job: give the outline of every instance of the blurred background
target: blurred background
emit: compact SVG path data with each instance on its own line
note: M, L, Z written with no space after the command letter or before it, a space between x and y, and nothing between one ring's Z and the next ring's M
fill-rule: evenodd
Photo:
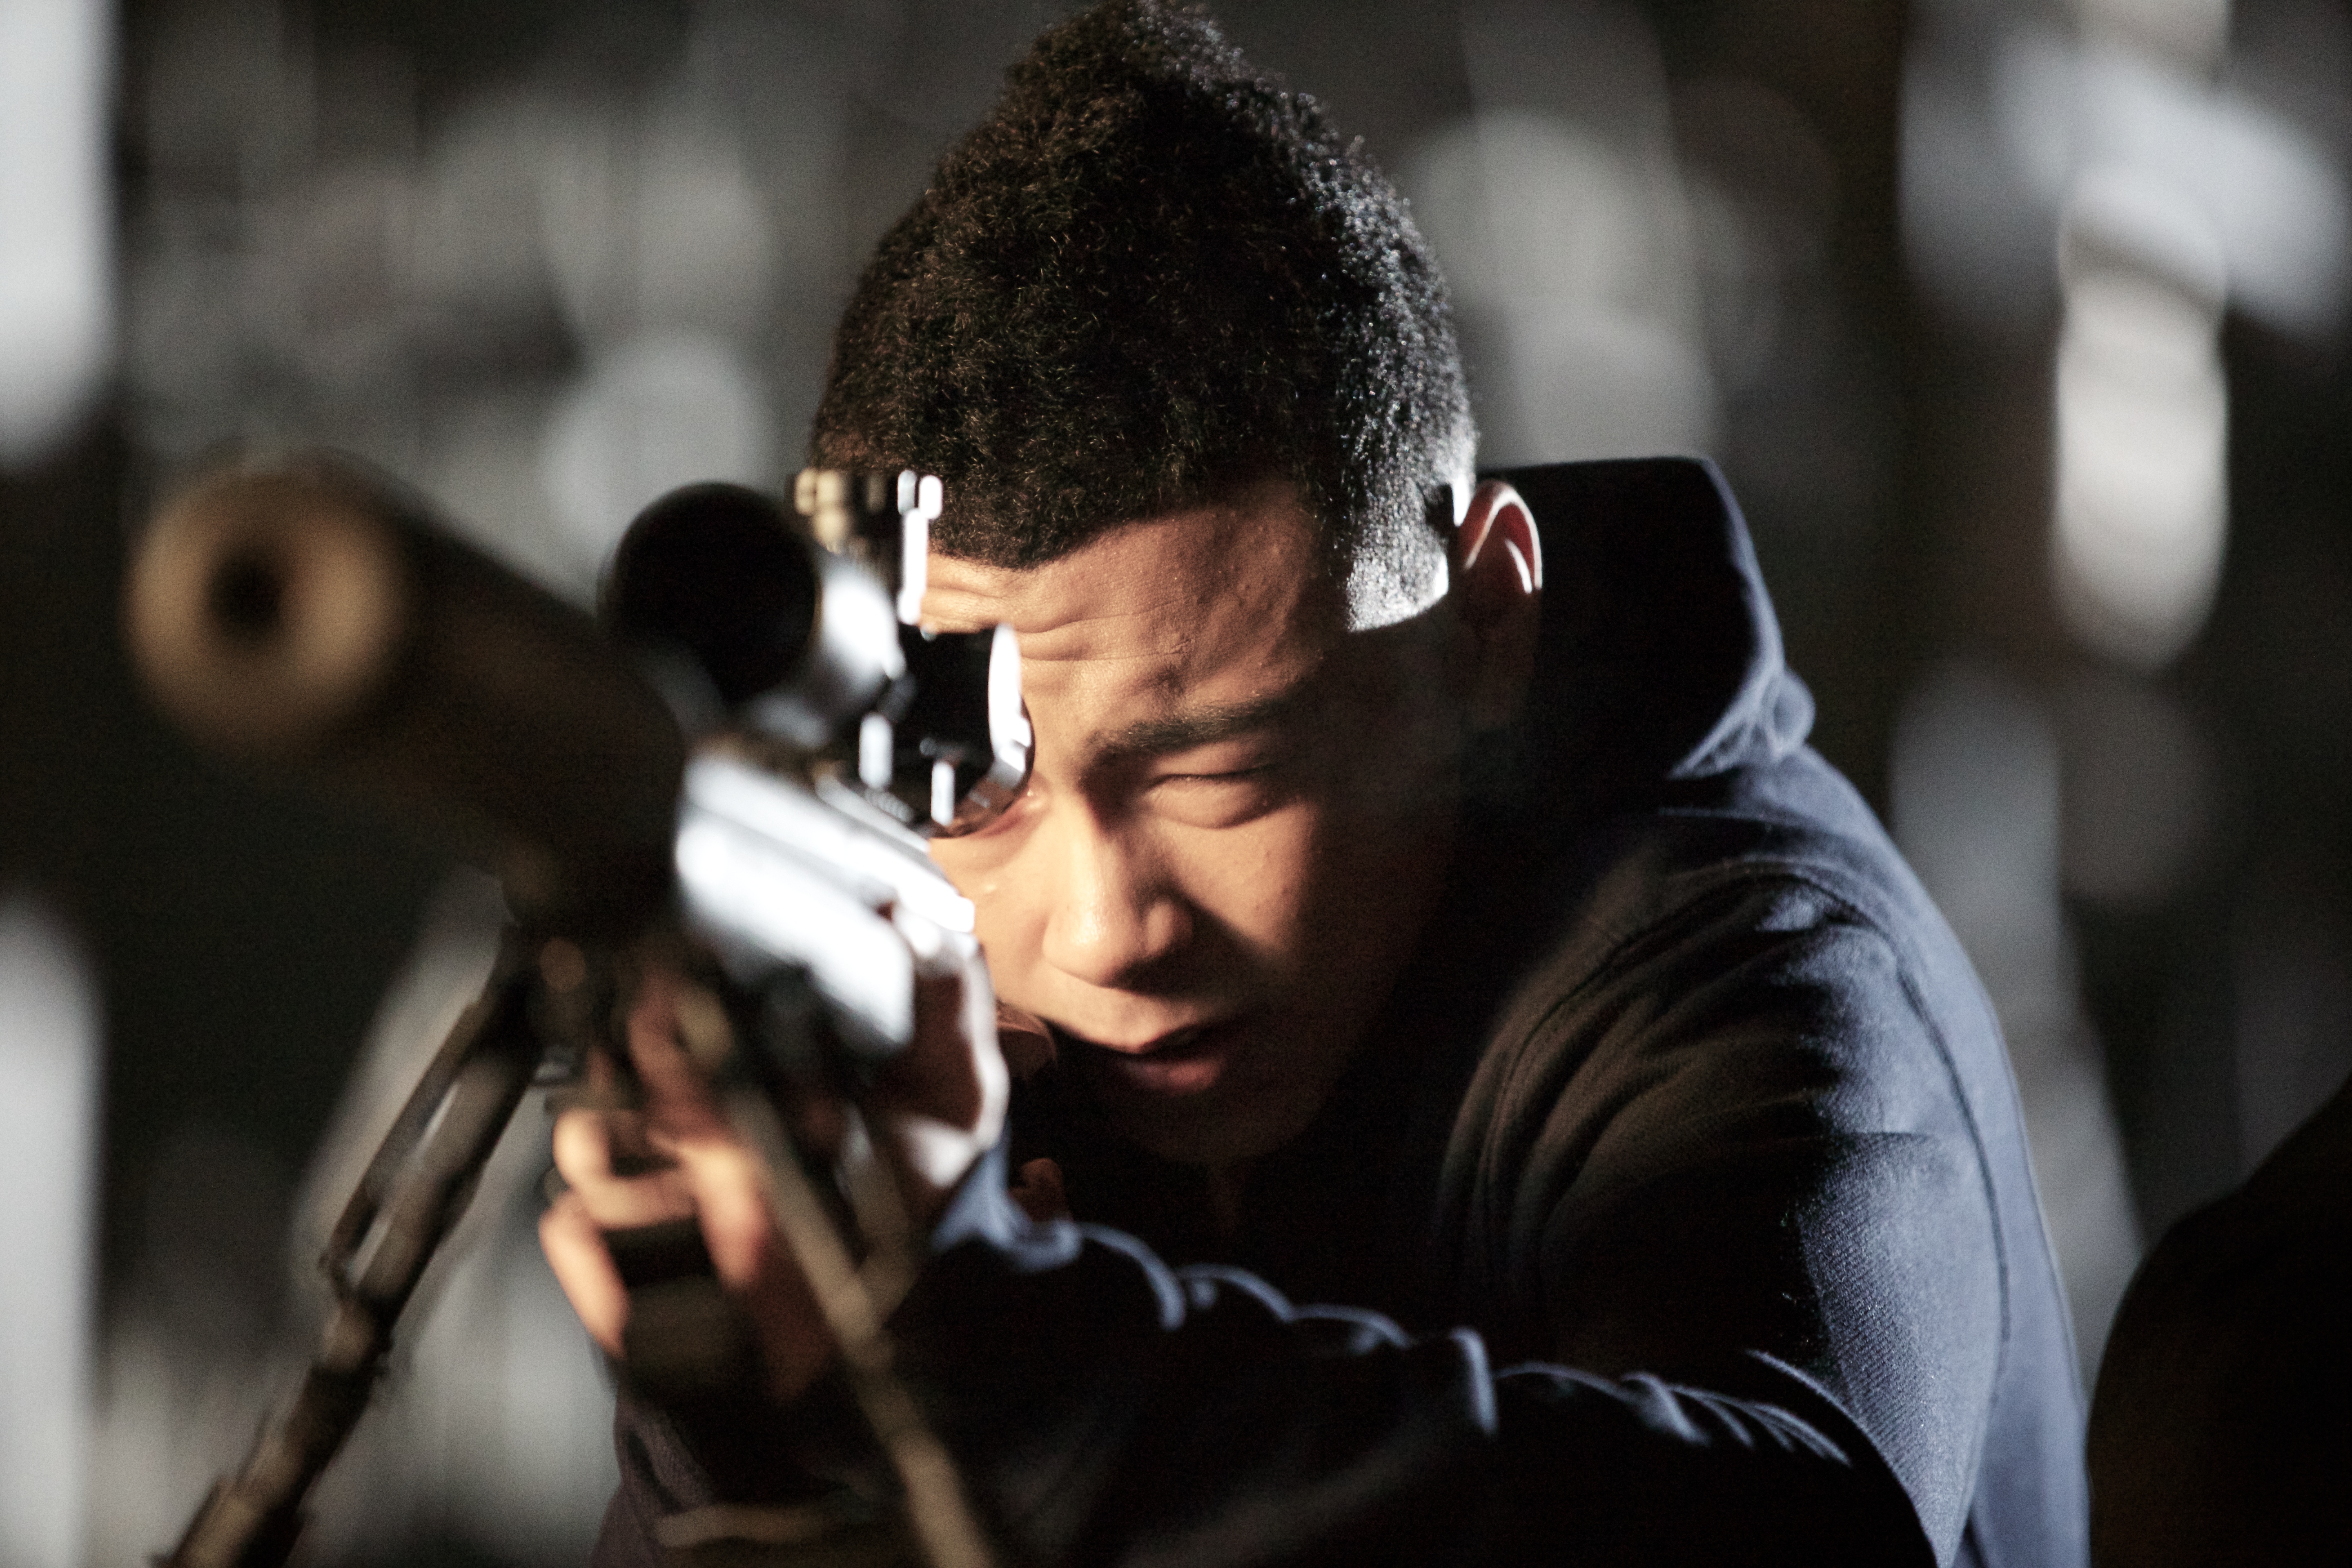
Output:
M1798 667L1821 700L1817 742L1885 813L1972 952L2006 1023L2086 1372L2143 1246L2253 1165L2352 1068L2352 375L2345 352L2352 7L2333 0L1230 0L1216 9L1244 50L1325 100L1405 190L1454 281L1489 463L1696 450L1719 460L1745 504ZM0 0L0 1568L129 1563L163 1547L286 1387L318 1303L309 1262L364 1143L485 969L496 895L383 824L199 758L142 708L117 650L115 599L127 535L172 469L227 440L324 441L368 455L435 495L492 552L574 599L639 504L691 478L775 483L798 467L833 318L865 253L1057 5L946 0ZM320 1500L314 1563L577 1563L612 1482L602 1376L531 1245L545 1121L519 1122L383 1405Z

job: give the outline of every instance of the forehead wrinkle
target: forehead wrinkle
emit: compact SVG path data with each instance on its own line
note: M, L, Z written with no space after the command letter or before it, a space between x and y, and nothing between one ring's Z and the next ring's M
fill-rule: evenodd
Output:
M1160 651L1171 651L1188 645L1192 623L1181 616L1192 605L1191 595L1173 591L1145 604L1076 615L1054 615L1051 607L1023 606L1018 595L996 594L979 589L944 586L932 589L926 600L927 619L950 624L976 626L1007 623L1023 638L1059 638L1111 625L1160 618L1172 611L1177 617L1169 628L1177 634L1174 642Z
M1102 737L1090 750L1097 758L1106 760L1167 753L1211 744L1277 725L1295 717L1311 698L1314 678L1310 672L1279 691L1256 699L1233 702L1206 704L1191 710L1131 721Z
M1055 620L1047 623L1024 625L1017 616L1011 622L1017 635L1042 639L1079 638L1105 627L1114 627L1142 622L1148 626L1165 618L1156 613L1170 606L1165 604ZM1189 644L1191 626L1180 618L1166 625L1163 630L1175 633L1175 647Z

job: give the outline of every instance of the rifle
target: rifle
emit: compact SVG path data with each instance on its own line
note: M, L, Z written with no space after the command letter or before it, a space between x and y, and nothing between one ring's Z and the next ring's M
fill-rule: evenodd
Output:
M992 1559L951 1462L894 1369L886 1317L915 1274L919 1239L855 1110L856 1089L913 1037L915 982L923 964L972 957L971 909L923 853L926 837L968 831L1002 811L1026 782L1031 742L1011 630L934 635L918 626L929 525L942 500L936 478L803 472L791 507L740 486L688 486L648 507L619 544L593 621L457 541L415 493L347 458L310 454L215 469L167 500L140 546L127 585L124 626L136 667L157 702L203 743L239 760L300 772L424 819L500 880L512 916L486 987L444 1042L362 1176L321 1257L334 1304L299 1390L238 1469L206 1496L164 1568L278 1568L294 1549L308 1493L362 1415L414 1287L460 1215L499 1137L533 1085L577 1094L593 1061L603 1082L627 1069L616 1032L631 973L646 959L684 965L703 985L687 1044L736 1132L765 1165L770 1208L835 1338L846 1383L898 1475L903 1517L861 1521L803 1508L789 1518L667 1521L664 1544L679 1562L717 1538L840 1542L865 1561L903 1560L908 1539L933 1568L985 1568ZM632 1296L624 1375L656 1396L721 1397L748 1378L749 1335L721 1295L690 1223L607 1237ZM778 1105L808 1089L841 1097L850 1132L829 1155L796 1144Z

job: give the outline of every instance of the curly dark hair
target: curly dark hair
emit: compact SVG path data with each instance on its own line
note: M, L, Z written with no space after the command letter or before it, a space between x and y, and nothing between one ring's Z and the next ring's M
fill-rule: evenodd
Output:
M1057 559L1116 522L1222 498L1265 478L1287 477L1321 522L1332 567L1408 584L1430 574L1430 490L1467 472L1474 437L1444 280L1400 197L1355 143L1341 142L1314 101L1255 71L1201 10L1157 0L1113 0L1055 26L1008 75L1008 89L991 115L943 159L929 190L882 241L841 323L813 438L813 461L829 468L920 468L945 479L950 505L934 535L946 552L1017 568Z

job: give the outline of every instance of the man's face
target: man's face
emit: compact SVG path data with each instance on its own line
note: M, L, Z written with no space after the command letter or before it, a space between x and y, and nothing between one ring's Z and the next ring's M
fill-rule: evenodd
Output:
M1451 852L1460 701L1447 682L1456 644L1440 613L1370 634L1348 631L1344 594L1319 567L1316 528L1287 484L1266 484L1229 501L1118 526L1063 560L1020 571L933 556L925 604L926 619L947 629L1010 622L1019 637L1025 699L1036 733L1035 768L1026 795L982 833L933 845L934 857L977 908L979 931L1001 998L1055 1025L1062 1064L1084 1081L1119 1131L1163 1158L1217 1167L1261 1155L1297 1134L1319 1108L1386 995L1431 910Z

